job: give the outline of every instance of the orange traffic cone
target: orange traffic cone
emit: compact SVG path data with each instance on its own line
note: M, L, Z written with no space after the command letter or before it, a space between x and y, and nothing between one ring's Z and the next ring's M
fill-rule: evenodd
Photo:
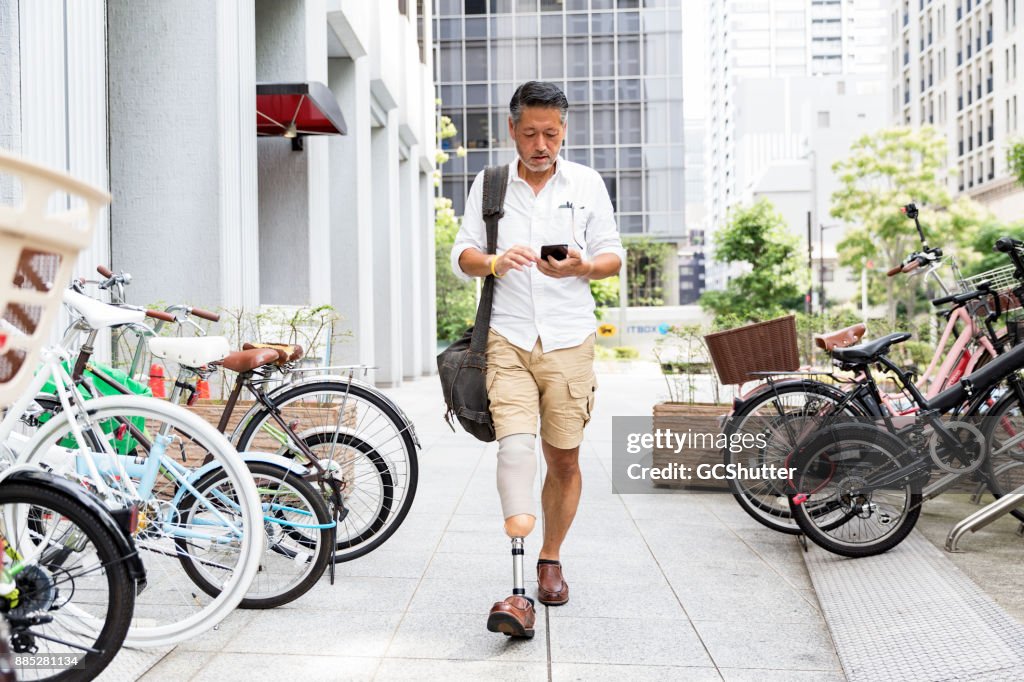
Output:
M166 398L164 382L164 372L162 366L158 364L153 364L150 369L148 385L151 390L154 397L159 398Z
M208 381L202 378L199 378L196 383L196 393L197 399L210 399L210 389Z

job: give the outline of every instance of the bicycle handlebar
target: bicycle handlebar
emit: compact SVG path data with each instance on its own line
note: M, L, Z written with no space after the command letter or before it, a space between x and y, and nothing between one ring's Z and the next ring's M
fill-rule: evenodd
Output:
M190 308L189 311L190 314L212 322L219 322L220 318L220 315L216 313L197 308Z
M172 314L157 310L146 310L145 315L148 317L154 318L166 322L175 322L176 318Z
M900 264L896 266L887 271L887 277L892 277L902 272L903 266L904 265Z
M96 269L99 274L105 278L109 279L113 277L114 273L107 267L103 265L99 265Z
M977 290L959 294L955 294L939 298L933 299L932 304L936 307L950 303L961 305L969 301L985 297L993 293L988 286L982 286Z

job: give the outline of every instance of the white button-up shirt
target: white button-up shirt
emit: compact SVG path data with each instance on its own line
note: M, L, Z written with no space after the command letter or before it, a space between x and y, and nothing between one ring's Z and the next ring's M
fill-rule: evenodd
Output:
M614 218L612 204L601 176L594 169L559 158L553 175L536 195L531 187L518 173L518 158L510 164L508 184L504 204L504 216L498 223L497 250L499 254L515 245L528 245L539 255L543 245L564 244L583 253L586 261L607 252L617 254L624 263L625 255ZM544 275L534 265L521 271L512 270L496 281L490 327L521 349L531 352L539 336L543 352L572 347L580 344L596 330L595 303L586 277L555 278ZM482 216L483 171L476 176L467 198L464 217L451 252L451 264L456 275L467 281L473 279L462 271L458 261L462 252L472 247L486 253L486 226Z

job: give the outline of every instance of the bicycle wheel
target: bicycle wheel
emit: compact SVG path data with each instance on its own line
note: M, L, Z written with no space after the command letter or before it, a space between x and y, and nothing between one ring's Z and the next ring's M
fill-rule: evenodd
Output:
M322 576L331 555L331 517L328 507L321 494L300 476L281 466L254 462L247 464L260 496L266 537L266 547L261 558L259 571L239 605L243 608L263 609L276 607L294 600L308 591ZM200 588L209 595L216 596L224 579L217 547L191 538L176 538L183 568ZM217 488L228 479L221 469L208 473L194 485L199 497L190 493L182 498L178 505L178 515L187 523L210 522L210 512L199 502L204 495L223 499L225 504L230 503Z
M725 465L737 464L750 469L765 467L783 467L786 459L798 442L807 436L808 431L819 428L825 419L838 415L837 409L847 394L832 386L811 379L780 383L749 399L727 422L725 432L732 440L732 434L750 434L763 437L752 442L765 442L764 448L745 448L740 454L725 450L723 457ZM788 534L799 534L801 530L791 515L784 487L786 482L778 480L741 480L737 477L729 477L728 485L739 505L753 518L763 525L776 531ZM857 417L867 415L867 408L857 401L851 401L844 406L841 417Z
M1024 410L1012 389L1004 394L984 413L983 430L985 441L989 446L988 455L978 471L985 480L988 489L997 499L1024 486ZM1024 510L1018 508L1010 512L1017 519L1024 522Z
M16 563L23 567L14 577L15 591L0 598L0 606L8 623L10 648L16 654L32 653L40 665L16 667L18 679L57 680L92 679L105 669L121 647L130 626L135 598L135 584L129 575L116 541L109 530L96 519L93 512L65 493L35 484L0 482L0 538L4 542L3 561L5 569L13 572Z
M328 474L341 479L345 510L337 528L335 561L341 562L360 557L377 548L395 532L411 508L418 480L418 461L411 429L390 404L373 389L342 380L325 380L293 387L271 395L291 433L284 432L266 409L255 413L238 436L236 444L239 450L274 451L289 457L303 457L296 440L300 440L310 448Z
M149 586L136 600L134 620L126 641L131 646L166 646L179 643L216 625L240 602L257 572L264 534L256 487L242 459L219 432L200 418L181 407L157 399L131 396L111 396L82 402L76 422L89 448L80 448L66 412L55 413L19 452L19 463L40 463L103 494L121 506L136 502L140 508L140 522L134 539L147 572ZM176 539L190 537L217 544L225 577L220 593L214 597L199 592L181 566ZM200 518L192 524L177 517L177 504L199 478L196 470L208 455L225 473L228 480L217 488L218 494L236 502L228 508L218 499L200 494L200 501L216 518L216 524Z
M849 557L863 557L882 553L899 544L912 530L920 514L922 499L918 484L886 481L886 477L906 464L904 454L908 449L891 433L869 425L843 424L828 428L792 456L787 465L794 469L789 498L791 513L801 530L816 544L833 553Z

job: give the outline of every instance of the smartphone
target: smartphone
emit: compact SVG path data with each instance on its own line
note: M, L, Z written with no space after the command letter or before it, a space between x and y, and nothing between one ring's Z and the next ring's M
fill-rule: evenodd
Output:
M540 258L546 262L549 256L553 257L557 261L562 261L568 257L568 244L553 244L551 245L545 245L541 247Z

